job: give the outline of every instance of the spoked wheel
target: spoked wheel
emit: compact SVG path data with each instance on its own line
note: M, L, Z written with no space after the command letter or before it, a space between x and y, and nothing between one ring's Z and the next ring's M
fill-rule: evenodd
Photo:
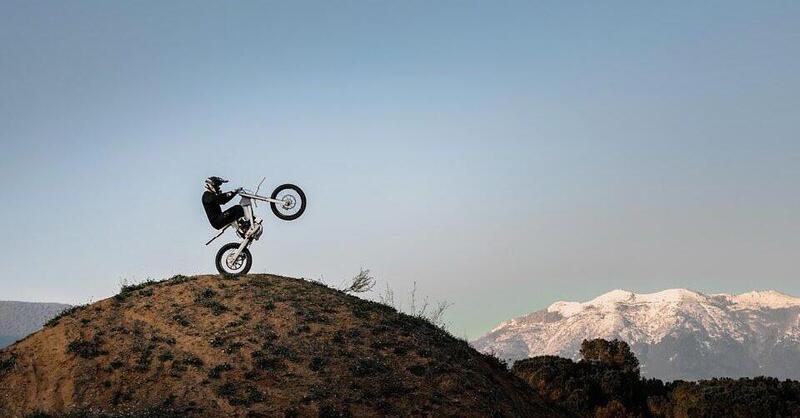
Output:
M276 188L273 192L271 198L282 201L282 204L271 202L270 205L273 212L278 218L288 221L297 219L302 215L306 207L306 198L304 193L298 186L290 184L285 184Z
M248 248L245 248L235 260L233 256L240 244L238 243L229 243L221 247L216 256L216 266L219 273L227 277L233 277L246 274L250 269L252 265L252 256Z

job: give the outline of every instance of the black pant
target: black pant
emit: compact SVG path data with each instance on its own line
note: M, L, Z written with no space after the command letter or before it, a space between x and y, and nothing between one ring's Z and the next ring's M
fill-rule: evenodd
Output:
M224 211L219 215L211 222L212 226L216 229L220 229L224 227L234 221L244 216L244 211L243 207L239 205L236 205Z

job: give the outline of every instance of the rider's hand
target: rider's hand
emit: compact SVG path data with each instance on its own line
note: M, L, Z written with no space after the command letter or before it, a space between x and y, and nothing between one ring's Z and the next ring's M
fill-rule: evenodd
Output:
M234 190L234 194L238 194L238 193L242 192L243 188L241 187L238 188Z

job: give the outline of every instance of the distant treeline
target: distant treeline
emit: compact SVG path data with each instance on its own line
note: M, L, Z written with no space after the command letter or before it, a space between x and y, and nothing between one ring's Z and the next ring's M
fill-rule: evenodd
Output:
M611 418L640 417L742 417L800 417L800 382L765 377L733 379L725 378L690 382L678 381L665 383L660 380L643 378L639 372L639 363L626 343L618 340L608 341L601 339L583 341L580 352L583 359L577 362L556 356L540 356L516 362L512 368L513 372L525 380L544 398L555 403L565 410L583 417Z

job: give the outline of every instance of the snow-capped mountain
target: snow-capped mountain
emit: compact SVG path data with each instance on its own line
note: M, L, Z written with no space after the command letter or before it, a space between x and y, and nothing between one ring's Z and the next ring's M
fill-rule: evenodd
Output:
M473 346L482 352L490 352L509 361L540 355L555 355L578 359L581 340L594 338L619 339L628 342L640 361L643 375L668 380L682 379L687 380L726 376L733 377L764 375L785 378L800 379L800 299L774 291L756 291L738 295L718 294L708 295L685 289L672 289L650 294L638 294L622 290L614 290L587 302L555 302L546 309L502 323L486 335L472 342Z

